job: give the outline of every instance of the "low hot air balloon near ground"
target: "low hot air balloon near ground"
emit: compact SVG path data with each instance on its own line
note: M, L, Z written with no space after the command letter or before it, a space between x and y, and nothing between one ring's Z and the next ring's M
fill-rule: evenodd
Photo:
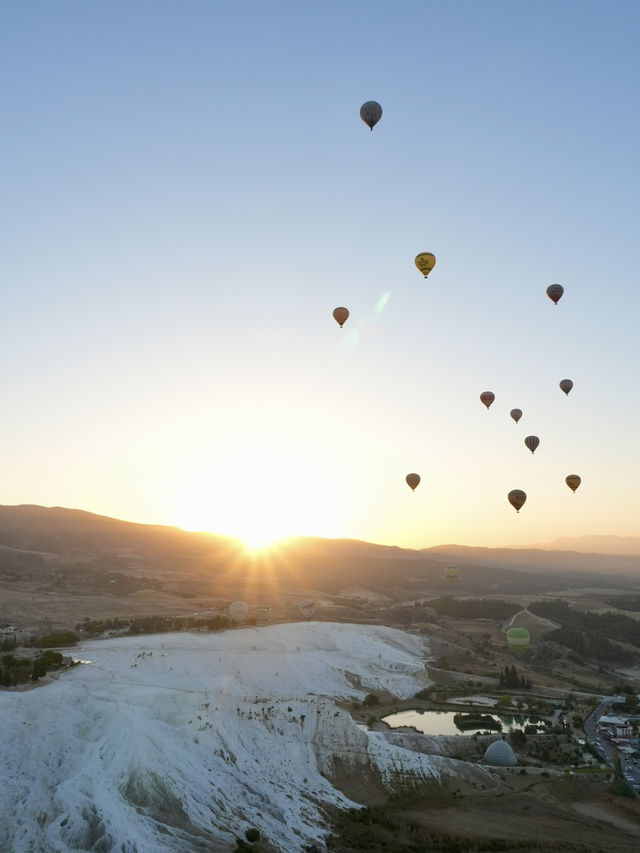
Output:
M531 452L533 454L538 446L540 442L540 438L534 435L529 436L525 437L524 442L526 446Z
M458 576L458 569L456 565L452 564L449 564L444 567L444 575L447 580L452 583L455 582Z
M229 607L229 616L236 622L243 622L247 617L249 609L247 604L243 601L233 601Z
M526 501L527 497L525 492L516 488L508 493L508 500L518 513Z
M336 321L340 325L341 329L349 316L349 312L347 308L343 307L336 307L333 312L333 316Z
M415 259L415 264L419 271L423 274L424 278L427 278L429 274L435 266L436 260L435 256L429 252L422 252L417 255Z
M510 415L513 420L517 423L522 416L523 412L519 409L516 408L511 410Z
M372 130L374 126L378 123L382 115L382 109L380 104L375 101L368 101L363 103L360 109L360 116L364 123Z
M495 394L489 391L485 391L480 394L480 399L483 404L489 409L489 408L495 399Z
M573 387L573 381L569 379L564 379L559 382L559 387L567 396Z
M411 473L406 476L406 482L411 488L413 492L420 482L420 476L415 473Z
M529 631L524 628L515 627L507 629L506 636L508 646L516 651L522 651L529 645L531 637Z
M559 284L551 284L546 290L547 295L556 305L562 296L564 292L564 288Z
M305 619L309 619L315 614L316 608L316 604L314 600L310 599L305 599L300 603L299 609L302 615Z
M576 489L580 486L581 482L581 476L574 474L566 476L565 481L569 488L575 493Z

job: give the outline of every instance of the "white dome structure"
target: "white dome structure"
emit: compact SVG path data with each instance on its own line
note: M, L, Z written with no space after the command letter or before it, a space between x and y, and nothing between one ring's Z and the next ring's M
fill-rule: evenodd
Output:
M484 754L484 760L489 764L495 766L502 766L509 767L518 765L517 758L511 746L505 740L498 740L489 745Z

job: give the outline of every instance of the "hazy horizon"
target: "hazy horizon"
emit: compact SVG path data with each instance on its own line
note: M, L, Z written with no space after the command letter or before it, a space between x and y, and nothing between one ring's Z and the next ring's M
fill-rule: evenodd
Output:
M449 4L357 2L319 5L156 1L52 4L38 0L6 6L0 40L5 119L2 224L4 338L3 503L77 507L109 517L233 536L255 545L288 537L348 538L414 549L458 541L476 547L517 547L592 534L639 536L640 454L633 424L639 423L636 258L639 203L633 180L640 141L638 114L640 7L631 1L566 3L511 4L462 0ZM361 103L379 100L383 117L371 132L358 117ZM427 280L415 268L414 257L432 251L437 261ZM511 489L524 489L529 499L518 514L506 500ZM551 283L562 283L565 295L555 306L544 293ZM341 330L331 315L336 306L347 306L351 315ZM583 477L575 495L564 482L570 473ZM423 478L413 493L404 480L410 471ZM534 455L523 444L528 434L541 437ZM478 397L488 389L496 396L488 411ZM575 382L568 397L557 386L565 377ZM517 424L508 415L517 406L525 413Z

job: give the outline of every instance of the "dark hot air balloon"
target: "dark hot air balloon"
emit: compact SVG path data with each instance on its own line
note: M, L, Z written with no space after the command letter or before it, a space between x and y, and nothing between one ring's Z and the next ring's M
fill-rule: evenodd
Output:
M360 109L360 116L364 123L372 130L374 126L378 123L382 115L382 109L380 104L375 101L368 101L363 103Z
M340 325L341 329L349 316L349 312L347 308L343 307L336 307L333 312L333 316L336 321Z
M495 394L489 391L485 391L480 394L480 399L483 404L489 409L489 408L495 399Z
M559 382L559 387L567 396L573 387L573 381L569 379L564 379Z
M551 284L546 290L547 295L556 305L562 296L564 292L564 288L559 284Z
M526 501L527 497L525 492L516 488L508 493L508 499L511 504L516 510L518 513Z
M533 454L538 446L540 442L539 437L532 435L525 437L524 442L526 446L531 452Z
M580 486L581 482L581 476L574 474L570 474L565 479L566 483L571 490L575 493L576 489Z
M513 420L517 423L520 419L521 418L523 413L520 409L515 408L511 410L510 415Z
M415 473L411 473L406 476L406 482L414 492L420 481L420 476Z

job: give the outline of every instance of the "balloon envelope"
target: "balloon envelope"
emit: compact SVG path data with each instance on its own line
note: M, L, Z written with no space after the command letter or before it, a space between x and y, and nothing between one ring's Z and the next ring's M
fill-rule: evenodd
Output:
M573 386L573 381L569 379L562 379L559 384L560 388L567 396L571 390Z
M451 582L455 582L458 576L458 569L456 565L452 564L449 564L444 567L444 574L445 578Z
M426 278L434 267L436 262L435 256L429 252L422 252L417 255L415 259L415 264L418 269L423 275Z
M525 437L524 442L527 447L533 454L541 441L537 436L532 435Z
M511 418L517 423L522 416L522 414L523 414L521 410L516 408L517 409L512 409L510 413Z
M349 316L349 312L347 308L343 307L336 307L333 312L333 316L340 326L341 328Z
M559 284L552 284L547 288L546 292L548 296L556 305L564 293L564 288Z
M306 599L301 602L299 608L301 613L303 617L308 619L312 617L315 613L316 609L316 605L314 600L310 599Z
M378 123L382 115L382 109L380 104L375 101L368 101L363 103L360 109L360 116L364 123L372 130L374 126Z
M495 400L495 394L489 391L481 392L480 399L481 401L488 409Z
M516 488L508 493L508 500L518 513L519 511L526 501L527 497L525 492Z
M413 492L420 482L420 476L415 473L411 473L406 476L406 481L411 488Z
M575 474L571 474L566 477L565 481L568 486L574 493L579 486L581 482L581 477Z
M530 644L530 634L527 629L515 627L507 630L506 637L508 646L517 651L523 650Z
M248 605L243 601L236 601L230 604L229 611L230 617L237 622L241 622L245 620L248 614Z

